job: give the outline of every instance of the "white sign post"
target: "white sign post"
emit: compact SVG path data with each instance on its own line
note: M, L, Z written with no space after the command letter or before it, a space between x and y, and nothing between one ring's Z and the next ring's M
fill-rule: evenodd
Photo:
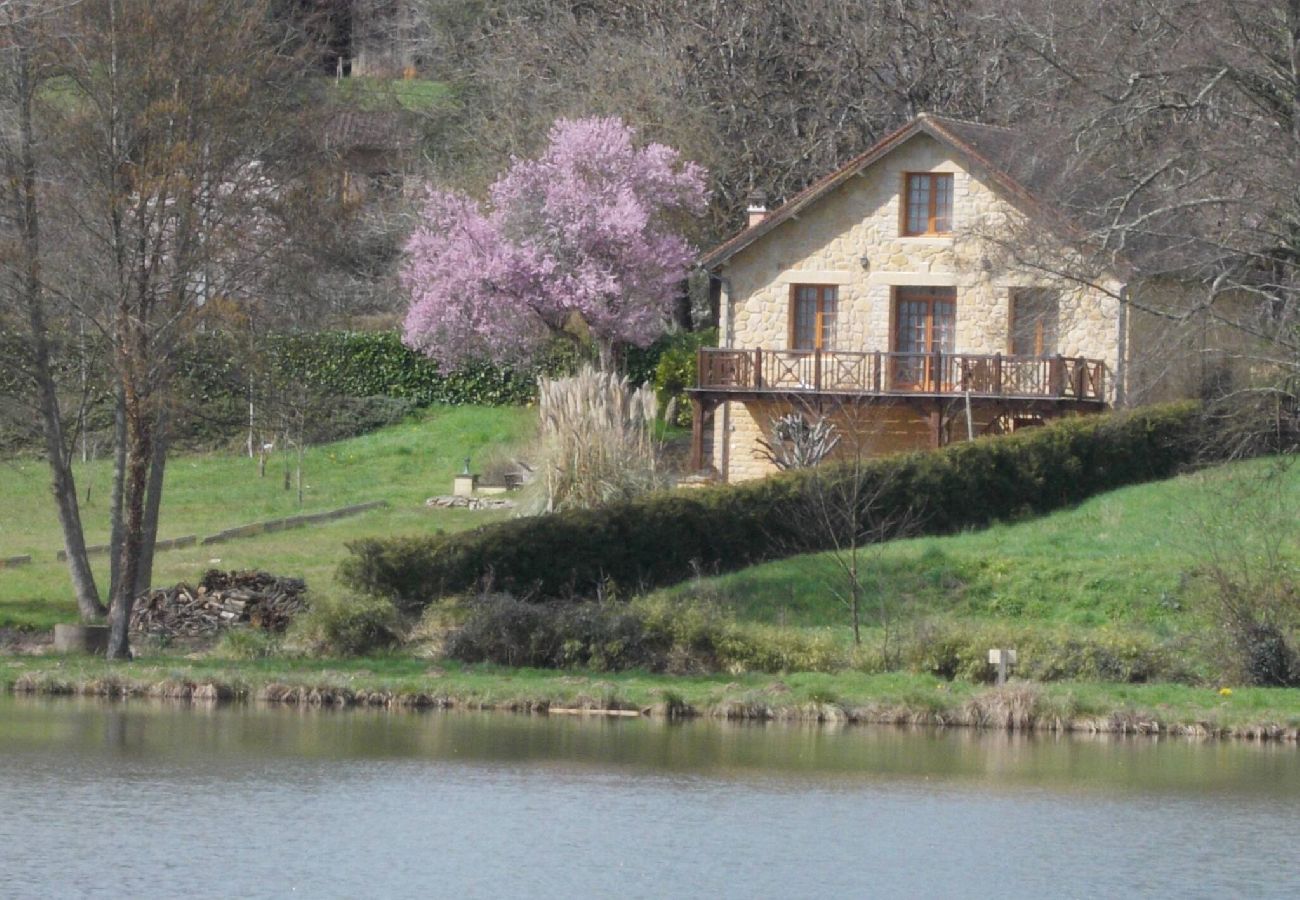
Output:
M998 671L997 680L997 685L1004 685L1007 680L1009 667L1016 665L1016 649L991 648L988 653L988 664L997 666Z

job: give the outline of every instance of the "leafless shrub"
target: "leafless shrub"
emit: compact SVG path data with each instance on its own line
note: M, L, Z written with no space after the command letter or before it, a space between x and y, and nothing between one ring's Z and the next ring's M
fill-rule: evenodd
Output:
M781 470L810 468L819 464L829 457L841 440L834 425L824 416L816 416L811 422L800 413L790 413L782 416L771 418L768 437L759 439L760 455Z

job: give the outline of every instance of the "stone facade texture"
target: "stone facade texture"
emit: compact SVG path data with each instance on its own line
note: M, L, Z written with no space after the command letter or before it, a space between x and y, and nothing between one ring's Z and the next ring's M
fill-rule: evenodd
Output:
M1009 265L995 242L986 238L1020 213L977 167L963 161L953 149L925 134L918 134L812 205L731 257L719 271L723 283L719 342L723 347L784 350L789 348L791 285L836 285L838 308L834 350L890 352L895 289L906 286L954 288L956 297L955 350L960 353L1009 353L1009 317L1012 292L1018 288L1050 288L1060 296L1059 354L1104 360L1108 397L1112 400L1120 343L1119 303L1105 292L1053 280L1042 273ZM774 413L770 403L730 402L715 414L711 444L713 464L728 481L757 477L771 470L759 456L756 443ZM952 234L934 237L903 237L901 205L907 173L951 173L953 177ZM903 406L878 407L869 429L877 453L928 447L930 428L922 412Z

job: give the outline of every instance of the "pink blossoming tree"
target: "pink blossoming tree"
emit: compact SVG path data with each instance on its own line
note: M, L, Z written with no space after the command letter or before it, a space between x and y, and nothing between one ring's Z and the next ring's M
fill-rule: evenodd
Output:
M615 117L556 121L543 154L535 160L516 159L491 187L487 209L462 194L430 191L418 226L407 243L402 280L412 299L404 325L404 342L452 368L474 357L509 363L529 358L550 335L565 331L579 316L599 350L602 366L609 368L619 345L646 346L665 330L674 296L692 258L693 249L672 227L675 218L705 210L705 171L665 145L634 146L634 130Z

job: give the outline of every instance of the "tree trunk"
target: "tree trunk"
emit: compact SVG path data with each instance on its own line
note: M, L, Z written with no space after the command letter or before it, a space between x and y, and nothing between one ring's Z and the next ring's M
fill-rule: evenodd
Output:
M139 565L133 593L134 597L138 597L149 590L152 584L154 555L158 532L159 517L168 449L167 418L165 411L160 408L156 421L155 430L152 437L153 448L145 499L144 526Z
M123 508L126 472L127 439L125 396L120 384L115 391L114 420L114 471L110 502L110 581L109 594L110 598L117 595L121 581L121 566L124 535Z
M39 208L36 183L37 168L32 125L32 98L35 87L31 78L30 61L24 44L20 39L15 63L18 99L18 166L20 170L21 192L17 210L24 261L22 284L32 345L33 380L35 385L47 460L51 469L52 481L69 569L80 615L86 622L100 618L105 613L88 561L75 481L71 466L71 450L67 445L51 358L41 273Z
M127 446L123 514L123 533L119 586L112 598L109 616L110 633L107 657L111 660L125 660L130 658L129 633L129 619L135 596L135 586L139 577L144 537L146 502L153 451L149 415L133 386L127 386L126 391Z
M692 304L689 281L684 281L680 283L674 305L672 319L675 325L683 331L694 331L692 312Z

